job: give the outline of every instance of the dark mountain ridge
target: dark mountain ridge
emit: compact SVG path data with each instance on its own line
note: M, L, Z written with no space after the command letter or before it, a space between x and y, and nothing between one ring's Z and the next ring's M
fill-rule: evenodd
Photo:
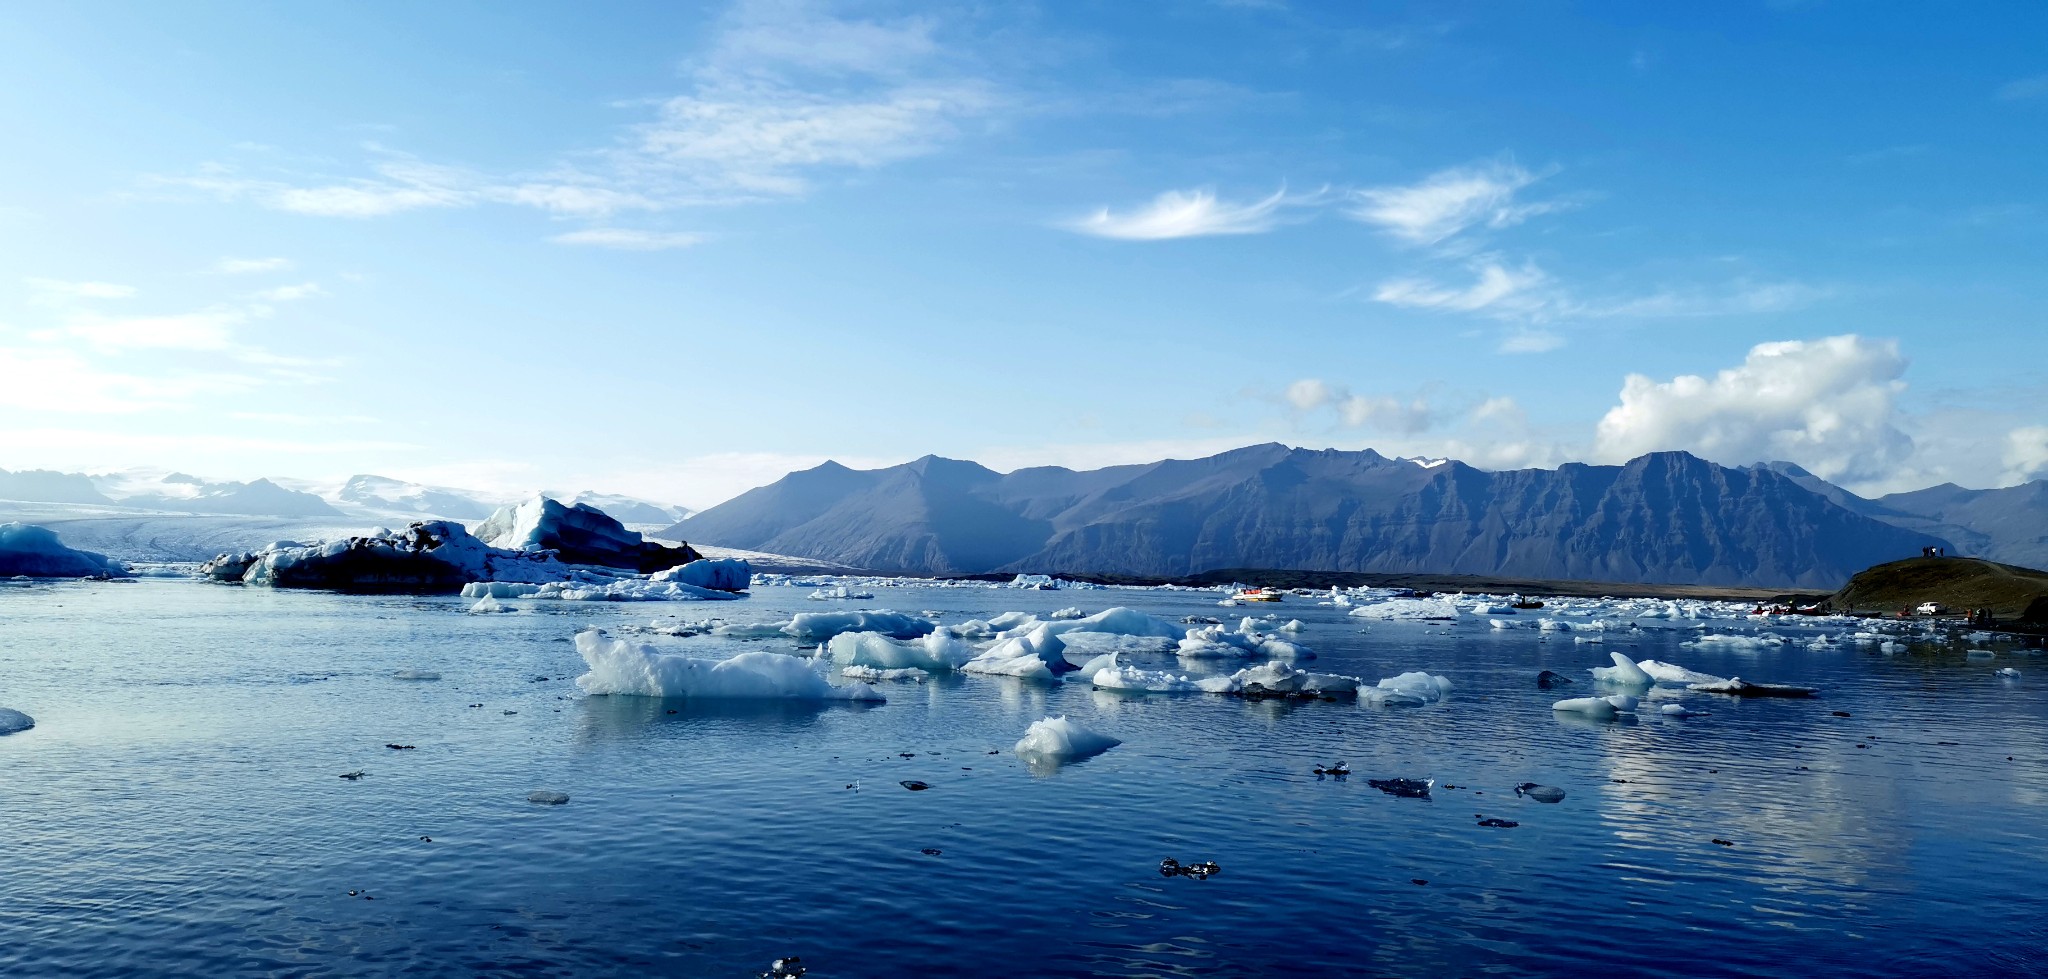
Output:
M1242 567L1397 573L1405 572L1832 589L1862 568L1948 541L1856 512L1767 467L1729 468L1680 452L1653 453L1619 466L1564 465L1555 470L1485 471L1453 461L1427 467L1370 451L1304 450L1269 443L1207 457L1084 471L1045 466L1001 475L976 464L930 456L899 466L861 472L831 463L785 477L697 515L670 531L698 542L804 556L884 571L925 574L1021 572L1173 576Z

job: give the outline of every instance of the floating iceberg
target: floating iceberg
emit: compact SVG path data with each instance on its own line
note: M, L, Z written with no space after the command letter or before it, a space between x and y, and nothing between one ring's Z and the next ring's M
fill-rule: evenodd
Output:
M837 635L850 632L875 632L897 639L919 638L936 630L937 622L888 610L863 610L847 612L799 613L777 630L807 644L825 642Z
M876 596L871 592L863 592L851 590L843 585L817 589L807 597L811 600L871 600Z
M917 640L899 641L877 632L843 633L833 637L825 646L834 662L844 667L858 666L890 670L913 669L931 673L950 672L961 668L974 656L973 651L962 641L943 631L935 631Z
M1093 673L1092 682L1096 688L1128 693L1148 693L1171 694L1203 692L1203 688L1183 675L1176 675L1167 671L1149 671L1129 666L1112 665Z
M724 558L693 560L652 574L648 580L657 583L667 583L722 592L745 592L751 587L752 571L750 563L743 559Z
M1641 702L1635 697L1623 695L1604 697L1572 698L1555 702L1552 709L1556 712L1579 714L1596 719L1612 720L1622 713L1633 713Z
M1447 678L1420 671L1412 671L1381 680L1373 687L1358 686L1357 695L1361 702L1382 706L1422 706L1440 701L1450 690L1452 684Z
M128 566L98 553L74 549L63 544L56 533L44 527L20 523L0 523L0 577L97 578L128 577Z
M1122 743L1119 739L1100 734L1062 716L1055 718L1049 717L1031 724L1024 737L1017 742L1014 750L1019 754L1047 760L1068 761L1100 754Z
M494 597L486 596L477 601L474 605L470 606L467 611L472 614L504 613L517 612L517 607L501 601Z
M1012 676L1030 679L1051 680L1061 673L1072 671L1076 666L1065 659L1065 644L1048 623L1027 634L1003 639L962 666L963 672Z
M622 569L645 574L701 560L703 555L687 545L672 547L645 540L640 533L626 529L620 522L589 504L566 505L542 495L516 505L502 508L476 527L475 536L494 548L517 551L552 551L565 563Z
M450 521L416 522L404 533L385 532L308 545L283 540L258 551L220 555L201 566L201 575L219 581L290 588L313 588L362 593L457 593L469 582L488 581L534 583L567 579L572 571L551 553L532 553L494 548L469 533L461 524Z
M1653 660L1643 660L1635 665L1659 684L1687 685L1703 683L1716 683L1725 682L1724 678Z
M1719 694L1742 697L1785 698L1807 698L1817 695L1818 689L1788 685L1754 683L1735 678L1712 683L1697 683L1689 685L1687 689L1697 692Z
M16 733L30 729L35 726L34 720L28 715L20 711L6 708L0 708L0 736Z
M1654 678L1621 652L1612 652L1610 656L1614 666L1590 668L1595 681L1625 686L1635 686L1646 687L1655 683Z
M805 660L770 652L746 652L725 660L700 659L660 651L653 647L608 638L593 629L576 634L575 646L590 670L574 681L584 692L594 695L632 695L692 699L762 699L808 701L883 701L882 695L865 685L834 687Z
M1397 621L1401 620L1424 621L1456 620L1460 613L1455 604L1449 599L1394 598L1368 605L1354 607L1348 614L1354 617L1378 620Z
M1297 670L1274 661L1245 669L1227 676L1207 677L1195 681L1198 688L1205 692L1259 699L1275 698L1304 699L1334 699L1355 697L1364 682L1358 677L1315 673Z

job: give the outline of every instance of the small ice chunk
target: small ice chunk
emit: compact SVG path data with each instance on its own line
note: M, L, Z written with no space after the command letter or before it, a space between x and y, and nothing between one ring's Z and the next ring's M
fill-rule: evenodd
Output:
M1412 671L1381 680L1373 687L1359 686L1358 695L1361 702L1384 706L1421 706L1440 701L1452 686L1447 678L1420 671Z
M841 669L841 675L847 678L865 682L894 681L923 681L928 675L924 670L913 668L884 669L871 666L857 665L849 665Z
M1077 607L1066 607L1050 613L1049 618L1056 620L1072 620L1085 618L1088 613Z
M1540 803L1554 804L1562 801L1566 795L1566 791L1558 787L1532 783L1524 783L1515 787L1515 791L1518 796L1524 796Z
M504 613L518 611L515 606L499 601L496 597L486 596L479 600L466 611L472 614Z
M1664 663L1654 660L1645 660L1635 663L1637 667L1657 682L1664 684L1687 685L1698 683L1714 683L1725 682L1725 678L1695 671L1672 664Z
M32 717L20 711L6 708L0 708L0 736L16 733L33 728L35 723Z
M1618 697L1587 697L1562 700L1553 703L1554 712L1574 713L1597 719L1610 720L1616 718L1621 711L1616 701L1632 701L1634 698Z
M2015 668L2009 667L2005 667L1995 671L1995 675L2003 678L2012 679L2017 679L2021 677L2021 672Z
M531 803L543 805L559 805L566 804L570 799L569 795L558 791L543 789L539 789L528 793L527 800Z
M887 610L862 610L864 611L801 613L795 615L780 631L805 643L824 642L837 635L850 632L878 632L895 639L914 639L928 634L937 628L937 624L927 619Z
M1016 743L1015 751L1022 755L1061 761L1078 759L1099 754L1122 743L1119 739L1098 733L1070 720L1064 715L1056 718L1048 717L1031 725L1023 738Z

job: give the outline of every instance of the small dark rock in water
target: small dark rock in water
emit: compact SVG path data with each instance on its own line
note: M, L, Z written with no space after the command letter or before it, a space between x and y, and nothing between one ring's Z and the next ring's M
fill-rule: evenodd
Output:
M928 856L938 856L942 854L942 849L929 847L921 849L921 853Z
M1411 883L1418 886L1423 886L1428 884L1428 880L1424 879L1417 878L1411 879Z
M360 770L349 773L344 773L339 776L340 778L353 781L358 780L369 773Z
M807 967L803 966L799 957L792 956L774 960L768 970L760 974L759 979L793 979L803 976L808 972Z
M1314 774L1321 776L1328 776L1340 778L1350 775L1350 770L1345 762L1340 762L1327 766L1320 766L1314 769Z
M1538 688L1549 689L1559 686L1571 685L1575 682L1570 678L1550 670L1543 670L1537 677Z
M911 780L904 780L899 783L905 788L912 791L922 791L931 788L928 784L921 781Z
M1159 871L1162 877L1172 877L1179 876L1203 879L1220 872L1220 867L1212 861L1192 863L1184 865L1171 857L1161 860Z
M1480 827L1497 828L1514 828L1518 826L1518 822L1497 818L1485 818L1479 820L1477 824Z
M570 798L567 794L551 790L541 789L530 792L526 799L531 803L545 805L562 805L569 802Z
M1516 795L1525 796L1541 803L1556 803L1562 801L1566 794L1561 788L1533 783L1523 783L1515 788Z
M433 842L432 837L423 835L419 838L423 842Z
M1831 716L1847 718L1853 715L1847 711L1836 710L1831 712Z
M414 750L416 746L407 744L387 743L385 747L395 750Z
M1715 838L1710 841L1716 845L1727 847L1731 847L1735 844L1732 841L1718 838Z
M1429 798L1432 781L1402 778L1392 779L1368 779L1368 785L1385 793L1405 798Z
M906 759L915 757L915 753L905 752L899 752L898 757Z

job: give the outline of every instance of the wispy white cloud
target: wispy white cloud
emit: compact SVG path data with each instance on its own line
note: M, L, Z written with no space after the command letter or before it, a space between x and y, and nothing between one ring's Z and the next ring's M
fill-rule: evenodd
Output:
M2013 80L2003 85L1996 91L1999 99L2012 101L2039 98L2048 95L2048 73Z
M708 235L691 232L665 232L605 227L585 229L553 236L550 240L556 243L621 250L648 251L683 248L693 246L708 240Z
M289 302L327 295L326 291L316 282L305 282L299 284L276 287L255 293L252 298L265 302Z
M213 271L222 274L250 274L290 270L294 263L289 259L281 257L274 257L247 259L224 257L213 265Z
M1356 220L1377 227L1399 239L1413 244L1436 245L1473 227L1503 228L1520 223L1533 216L1562 209L1563 202L1517 202L1516 195L1542 177L1512 162L1500 161L1442 170L1415 184L1377 187L1353 191L1346 214Z
M1563 337L1551 331L1527 327L1516 327L1504 335L1496 350L1501 354L1533 354L1549 352L1561 348L1566 342Z
M428 161L370 143L364 175L324 176L211 164L190 175L155 178L154 182L297 214L365 219L427 209L467 208L494 204L533 208L553 216L594 219L625 212L803 196L823 175L881 167L937 151L961 136L964 125L1007 104L1001 87L972 71L959 53L939 41L941 24L932 17L863 18L839 15L822 4L800 0L747 0L733 7L706 48L688 66L685 92L620 104L652 116L623 127L610 145L565 151L555 162L530 172L495 172Z
M2002 461L2006 469L2002 480L2009 485L2048 475L2048 426L2027 426L2012 430L2007 436Z
M35 292L38 302L64 302L74 300L119 299L132 297L136 292L133 286L99 281L72 281L30 277L22 281Z
M1233 203L1221 200L1208 188L1185 191L1167 191L1142 208L1117 214L1106 208L1063 225L1069 230L1092 236L1125 240L1161 240L1208 236L1254 234L1270 231L1282 222L1282 208L1313 202L1320 194L1290 198L1284 188L1268 197L1246 203Z
M60 336L78 339L98 350L108 352L155 349L220 351L230 348L232 327L248 321L251 313L238 308L219 306L196 312L162 315L110 316L88 311L75 312L60 328L31 335L39 339L55 339Z
M1449 286L1423 279L1398 279L1384 283L1375 290L1373 298L1379 302L1407 308L1473 313L1534 314L1553 301L1540 293L1551 283L1550 277L1530 262L1513 269L1497 258L1486 258L1471 266L1476 278L1469 286Z
M1315 378L1296 380L1288 386L1283 395L1286 402L1299 413L1308 414L1327 408L1332 410L1345 427L1363 428L1403 435L1411 435L1427 430L1436 423L1436 415L1427 399L1419 396L1402 398L1386 395L1355 394L1347 386Z

